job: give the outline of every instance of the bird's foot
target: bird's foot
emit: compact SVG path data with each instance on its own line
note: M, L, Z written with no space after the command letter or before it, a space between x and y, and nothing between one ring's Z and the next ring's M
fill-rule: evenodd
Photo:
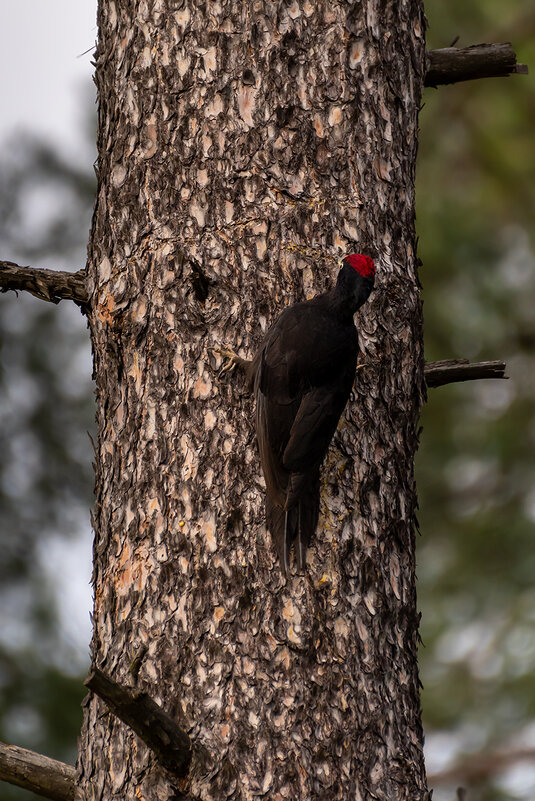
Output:
M232 350L228 348L224 348L219 346L213 346L212 351L222 357L223 363L219 371L219 376L225 373L234 371L238 367L243 365L245 361Z

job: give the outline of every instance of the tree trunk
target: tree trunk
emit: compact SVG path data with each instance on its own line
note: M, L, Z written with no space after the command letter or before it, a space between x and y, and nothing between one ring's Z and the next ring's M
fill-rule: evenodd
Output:
M372 0L331 4L323 0L183 2L168 0L100 2L96 78L99 98L98 193L89 252L91 329L98 408L94 566L93 662L120 683L147 691L189 733L194 745L192 769L181 790L199 799L420 799L425 797L417 665L418 619L415 594L413 462L423 390L422 329L414 234L414 182L418 110L424 73L424 16L418 0ZM355 250L371 254L378 264L376 291L358 318L361 352L356 387L325 462L319 527L308 554L307 575L283 578L264 524L263 490L252 426L253 405L240 378L220 377L213 345L225 344L250 357L264 332L284 306L325 289L333 280L341 255ZM177 798L172 778L157 764L140 739L92 696L86 703L80 747L80 782L87 800Z

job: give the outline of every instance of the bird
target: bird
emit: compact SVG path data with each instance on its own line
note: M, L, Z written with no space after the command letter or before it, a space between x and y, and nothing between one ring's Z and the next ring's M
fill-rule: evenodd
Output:
M266 523L284 575L290 572L290 552L294 546L298 573L305 573L307 548L316 530L319 515L321 466L351 392L357 367L358 335L353 315L367 300L373 289L376 271L372 258L362 253L352 253L344 257L334 286L325 293L287 307L269 328L252 360L243 360L231 351L218 351L246 370L256 403L255 426L261 466L266 486Z

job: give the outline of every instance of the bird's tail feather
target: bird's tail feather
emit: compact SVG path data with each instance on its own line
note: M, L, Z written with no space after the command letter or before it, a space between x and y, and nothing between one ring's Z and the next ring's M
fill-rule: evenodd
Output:
M266 518L267 526L271 534L274 546L278 556L282 570L285 576L289 574L290 559L289 557L291 544L295 537L297 525L297 508L286 510L281 506L275 503L269 495L266 498Z
M284 575L287 576L289 572L290 548L290 544L292 540L292 531L291 527L292 519L292 510L286 509L284 519L284 535L282 549L282 562L281 562Z
M296 551L298 567L298 571L301 573L305 572L306 560L306 550L316 530L319 514L319 505L320 501L318 484L308 489L305 495L301 497L298 506L298 523L296 545Z
M287 508L278 505L268 494L266 498L266 521L274 543L284 575L288 575L290 566L290 548L295 545L297 565L300 573L305 572L306 560L306 550L312 538L316 528L319 514L319 475L317 480L311 481L308 486L303 489L295 503Z
M299 503L298 510L298 530L296 544L298 570L301 574L305 571L306 558L306 550L308 542L303 527L303 522L304 514L301 503Z

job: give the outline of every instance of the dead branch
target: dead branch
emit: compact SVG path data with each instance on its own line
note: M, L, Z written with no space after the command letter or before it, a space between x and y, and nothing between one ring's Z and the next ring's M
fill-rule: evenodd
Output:
M84 310L88 300L85 269L73 273L46 269L37 269L18 265L8 261L0 261L0 292L15 291L26 291L43 300L57 304L62 299L72 300Z
M517 63L516 55L510 43L494 43L492 44L480 44L465 48L458 48L452 47L428 51L426 55L427 66L424 85L430 87L489 77L503 77L513 74L527 74L528 70L526 65Z
M0 779L13 785L23 788L41 796L57 801L74 801L79 797L76 790L76 769L72 766L26 749L0 742Z
M437 785L454 785L462 781L465 785L480 782L501 772L517 762L524 760L535 761L535 748L524 748L514 750L475 754L448 769L428 776L430 786Z
M494 378L506 379L505 372L506 366L505 362L499 360L474 363L470 363L466 358L456 360L445 360L425 363L424 373L426 382L428 388L441 386L446 384L471 380Z
M167 713L152 699L144 692L128 689L118 684L97 668L93 668L84 682L86 686L100 697L114 714L132 729L145 743L164 767L176 776L183 777L187 772L191 759L191 742L189 737Z

